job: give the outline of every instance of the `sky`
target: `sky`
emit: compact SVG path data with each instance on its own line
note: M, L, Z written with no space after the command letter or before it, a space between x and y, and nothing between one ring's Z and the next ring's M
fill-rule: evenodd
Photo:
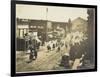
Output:
M80 17L87 20L87 15L88 17L87 13L87 9L85 8L79 8L69 7L65 7L51 6L47 6L33 5L28 5L20 4L16 4L16 16L17 18L30 19L46 20L54 21L67 22L69 18L72 20L77 19L75 18Z

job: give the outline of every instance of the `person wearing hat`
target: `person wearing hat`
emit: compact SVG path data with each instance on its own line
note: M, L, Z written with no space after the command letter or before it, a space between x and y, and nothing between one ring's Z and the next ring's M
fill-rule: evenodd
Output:
M60 65L61 66L66 67L64 68L69 69L70 68L69 59L70 61L69 54L70 53L65 53L62 57Z

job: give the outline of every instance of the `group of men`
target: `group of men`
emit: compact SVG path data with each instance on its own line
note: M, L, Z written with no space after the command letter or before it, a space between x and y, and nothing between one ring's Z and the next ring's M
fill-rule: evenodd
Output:
M56 51L58 52L62 49L60 48L64 45L64 41L63 43L62 41L58 39L59 40L52 40L48 42L47 47L48 52L49 51L57 49Z
M25 44L26 48L25 46L27 52L29 49L30 53L29 58L30 61L38 59L37 58L37 53L40 46L40 40L36 38L38 37L34 35L33 36L31 32L30 36L27 32L25 35Z

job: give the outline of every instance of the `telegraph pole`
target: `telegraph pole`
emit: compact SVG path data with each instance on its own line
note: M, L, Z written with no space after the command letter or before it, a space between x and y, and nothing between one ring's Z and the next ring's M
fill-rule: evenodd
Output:
M48 33L48 26L47 28L48 24L48 8L46 8L46 22L47 20L46 27L46 41L48 41L48 36L47 31Z

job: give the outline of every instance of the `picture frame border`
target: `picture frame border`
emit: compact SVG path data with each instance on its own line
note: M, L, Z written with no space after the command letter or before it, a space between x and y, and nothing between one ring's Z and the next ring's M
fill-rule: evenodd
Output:
M22 76L37 75L46 75L55 74L59 74L64 73L62 74L69 73L78 73L81 72L79 73L84 72L94 72L92 71L96 72L97 70L97 5L90 5L76 4L58 3L43 2L31 1L20 1L12 0L11 3L11 76ZM78 7L82 8L80 7L85 8L94 8L95 10L95 68L94 69L90 69L76 70L61 71L49 71L45 72L47 71L43 72L45 71L41 72L35 72L21 73L16 73L16 50L15 46L16 42L15 43L16 36L15 32L16 34L16 4L35 5L51 6L55 6L66 7Z

